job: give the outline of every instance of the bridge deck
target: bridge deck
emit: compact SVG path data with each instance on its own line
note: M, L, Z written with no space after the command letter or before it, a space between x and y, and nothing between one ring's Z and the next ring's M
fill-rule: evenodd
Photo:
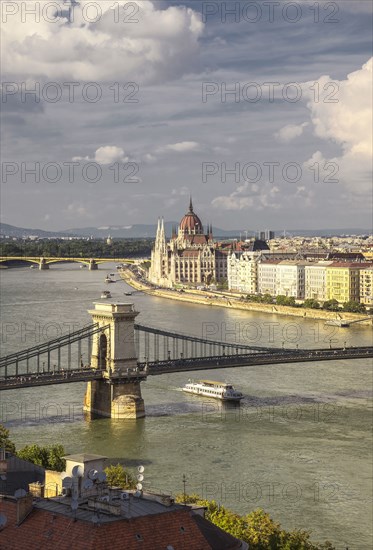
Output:
M293 351L285 350L281 352L262 354L231 355L194 358L144 363L138 363L139 370L142 378L145 378L145 374L154 376L179 372L189 372L201 370L276 364L308 362L320 362L334 360L362 359L373 358L373 347L360 347L356 348L349 348L305 350ZM26 375L9 377L0 379L0 390L17 389L17 388L69 383L103 379L105 371L95 369L85 368L44 374L32 373ZM134 375L128 374L128 382ZM115 383L116 378L112 377L110 381Z

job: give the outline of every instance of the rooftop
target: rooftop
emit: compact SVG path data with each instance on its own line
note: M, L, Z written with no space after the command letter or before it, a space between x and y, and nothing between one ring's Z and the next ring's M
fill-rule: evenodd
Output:
M78 454L75 454L62 457L67 460L80 463L84 463L92 461L105 460L109 457L101 455L82 453Z

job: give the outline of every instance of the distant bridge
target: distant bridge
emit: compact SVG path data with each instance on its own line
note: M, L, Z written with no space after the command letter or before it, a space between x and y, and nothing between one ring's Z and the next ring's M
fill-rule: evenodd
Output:
M0 256L0 263L15 261L24 261L29 263L32 265L37 265L41 270L48 269L50 264L66 262L67 263L79 263L86 266L91 270L95 270L98 269L98 265L102 263L115 263L119 264L128 263L135 263L136 259L120 258L99 258L93 257L89 258L85 257L59 257L45 256L41 257L33 256Z
M72 333L4 357L0 359L0 390L78 382L105 381L115 385L133 383L139 383L148 376L152 376L178 372L191 372L201 370L251 366L336 360L348 360L373 357L373 346L365 346L342 348L297 349L251 346L239 343L221 342L147 326L135 324L133 337L138 359L135 366L117 374L108 370L108 357L101 355L97 367L93 369L90 363L85 364L84 358L90 359L92 351L92 339L101 337L110 330L110 325L101 325L94 323Z

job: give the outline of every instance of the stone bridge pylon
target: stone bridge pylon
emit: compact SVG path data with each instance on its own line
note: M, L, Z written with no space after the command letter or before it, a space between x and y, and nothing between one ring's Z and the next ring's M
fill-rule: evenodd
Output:
M134 320L138 314L133 304L125 303L95 303L95 309L89 311L94 322L103 329L94 336L91 359L91 368L103 370L103 379L88 381L84 402L84 411L95 416L100 416L121 419L137 419L145 416L144 402L141 395L140 382L146 380L147 373L138 368L135 338Z

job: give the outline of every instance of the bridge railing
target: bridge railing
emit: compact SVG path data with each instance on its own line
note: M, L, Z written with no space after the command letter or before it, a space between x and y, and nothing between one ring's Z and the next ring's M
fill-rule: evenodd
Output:
M53 339L38 345L0 358L0 368L6 365L9 365L19 361L34 357L73 343L88 337L103 330L108 327L99 327L98 323L88 325L77 331L72 332L55 339Z
M95 334L100 333L109 327L107 326L101 327L96 323L85 326L86 327L40 344L0 358L0 377L5 378L13 376L28 375L33 372L37 374L48 372L54 373L63 369L67 370L71 370L73 364L77 364L81 367L83 362L82 344L87 346L88 363L90 361L92 338ZM47 359L41 363L41 357ZM72 344L77 344L73 350ZM25 363L26 367L22 367Z

